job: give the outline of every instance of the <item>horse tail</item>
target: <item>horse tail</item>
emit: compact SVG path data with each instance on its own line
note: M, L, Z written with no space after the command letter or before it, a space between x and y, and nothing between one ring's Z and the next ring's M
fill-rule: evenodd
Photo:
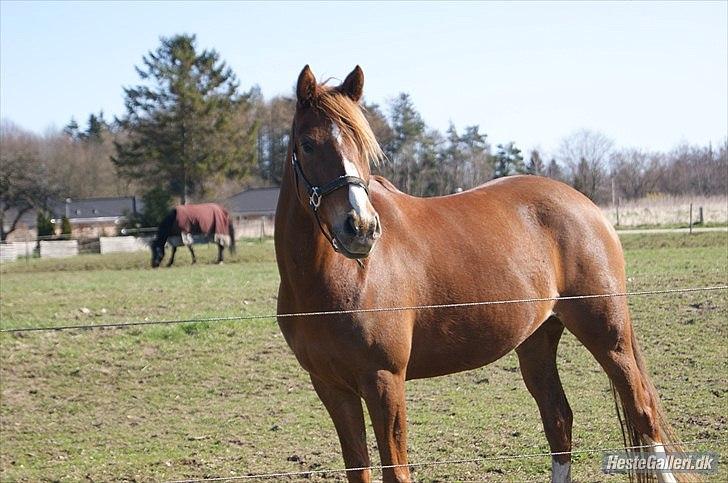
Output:
M646 367L645 359L640 349L633 328L630 334L633 355L640 373L643 387L651 402L654 420L657 427L659 440L667 453L684 453L685 449L667 419L663 410L658 393L652 382ZM625 448L643 446L644 447L627 450L632 453L645 455L651 451L649 447L653 442L644 439L635 426L625 404L621 401L615 386L611 384L618 419L620 423ZM696 475L688 473L673 473L674 477L680 482L695 482L701 480ZM655 480L651 474L639 472L641 473L630 473L630 481L645 482Z
M236 244L235 231L234 226L232 220L228 220L228 230L230 239L230 243L229 248L231 254L235 254L236 252Z

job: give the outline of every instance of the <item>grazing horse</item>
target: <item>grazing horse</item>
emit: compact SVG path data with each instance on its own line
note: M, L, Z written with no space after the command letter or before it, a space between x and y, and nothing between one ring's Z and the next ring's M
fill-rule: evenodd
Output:
M278 314L352 309L347 314L279 317L278 323L297 360L307 372L338 433L344 460L350 482L371 480L365 430L362 398L372 421L382 465L397 465L383 469L384 481L408 481L405 380L433 377L481 367L515 350L526 387L538 405L548 443L553 453L552 481L570 481L572 414L556 369L556 351L565 326L588 349L608 375L624 413L624 432L629 445L644 445L659 457L675 440L663 414L635 337L625 297L606 297L383 312L354 310L494 300L536 298L626 292L625 264L618 236L599 210L588 198L562 183L536 176L518 176L499 179L468 191L441 197L417 198L397 190L388 180L370 174L370 164L384 157L360 107L364 78L358 65L337 88L318 83L307 65L298 77L296 107L276 215L275 246L280 278ZM673 474L660 473L657 479L675 481Z
M231 253L235 253L235 237L234 228L227 210L217 203L180 205L172 209L159 225L156 236L151 244L152 256L151 267L158 267L165 255L165 246L168 242L172 246L172 251L167 267L173 264L177 248L183 245L187 246L192 256L192 264L196 263L196 258L192 246L194 242L204 243L215 242L218 246L218 254L217 263L223 263L223 251L225 246L229 247Z

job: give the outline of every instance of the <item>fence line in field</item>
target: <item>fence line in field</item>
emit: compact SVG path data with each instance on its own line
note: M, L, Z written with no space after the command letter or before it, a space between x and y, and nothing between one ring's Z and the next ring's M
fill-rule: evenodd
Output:
M204 318L116 322L98 324L79 324L49 327L33 327L0 329L0 333L15 333L80 329L120 328L136 326L161 325L167 325L189 323L199 323L267 319L324 316L371 313L414 311L510 304L593 299L620 297L715 291L728 290L728 285L717 285L719 286L692 287L598 294L526 298L502 300L454 303L391 307L367 308L275 314L228 316Z
M346 473L354 471L391 469L401 467L417 467L451 465L518 459L537 458L551 456L596 453L606 453L638 450L654 448L654 444L612 448L597 448L557 452L530 453L506 455L497 455L473 458L418 462L416 463L385 465L375 465L352 468L320 469L301 471L253 474L225 477L217 477L193 479L170 480L166 483L193 483L234 481L252 479L264 479L298 477L309 477L313 475L327 473ZM664 447L680 445L686 447L695 446L706 443L727 443L728 439L699 439L691 441L678 443L662 443Z

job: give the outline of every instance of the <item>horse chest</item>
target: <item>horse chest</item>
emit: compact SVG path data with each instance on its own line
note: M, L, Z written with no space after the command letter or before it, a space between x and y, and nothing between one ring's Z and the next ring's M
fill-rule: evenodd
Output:
M321 317L301 317L290 320L280 319L279 324L284 336L302 367L310 373L327 378L334 377L340 380L347 380L360 374L383 369L395 372L404 371L407 365L411 339L410 330L399 323L386 320L373 316L359 318L348 316L325 316Z

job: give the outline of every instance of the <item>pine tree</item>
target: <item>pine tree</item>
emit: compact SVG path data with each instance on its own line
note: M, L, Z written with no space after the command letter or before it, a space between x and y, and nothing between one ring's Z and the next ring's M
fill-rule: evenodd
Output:
M441 154L443 159L442 166L442 172L439 177L442 185L436 194L446 194L453 193L457 190L463 188L462 177L462 171L465 166L467 158L467 154L463 145L461 137L458 133L455 125L451 122L446 132L446 142ZM433 176L438 176L434 172Z
M552 158L549 163L546 169L545 174L549 178L561 181L565 180L564 179L563 171L560 165L556 161L556 160Z
M283 165L286 158L291 129L291 121L295 112L296 100L290 97L279 96L270 100L267 104L263 103L262 98L258 99L259 106L257 110L261 119L257 135L258 151L257 170L260 177L268 183L280 184L283 174Z
M67 136L72 139L77 139L79 135L79 126L73 117L72 117L68 124L63 128L63 133Z
M540 155L539 151L535 149L531 151L529 161L526 167L526 173L536 175L543 175L545 171L545 167L542 159Z
M206 185L223 177L243 177L256 162L255 126L240 127L238 112L247 101L247 96L238 94L238 83L232 71L214 50L197 51L195 35L178 35L170 38L162 38L160 47L143 57L142 66L136 69L144 84L125 89L126 116L117 121L126 134L115 143L117 154L112 158L121 175L132 179L140 180L150 186L162 185L185 204L191 196L205 193Z
M143 226L150 227L158 226L163 219L169 212L172 205L172 200L170 194L164 189L159 187L155 187L145 193L142 198L143 206L143 213L140 221Z
M40 237L50 236L54 234L54 225L47 213L43 210L38 210L36 220L37 235Z
M416 109L410 95L406 93L400 93L398 97L392 102L390 116L393 133L393 137L392 141L388 147L393 156L400 152L408 143L416 142L418 138L425 134L426 125L424 121L419 113Z
M94 114L90 114L88 120L88 126L85 132L81 134L81 137L84 141L94 143L99 143L103 142L103 134L108 131L109 127L103 116L103 112L100 112L98 116Z
M409 95L405 93L401 93L391 104L390 117L392 136L388 143L384 144L383 148L390 162L381 168L381 172L395 184L406 192L412 192L413 182L417 173L417 167L421 152L422 143L426 133L426 126Z
M495 157L495 161L494 178L502 177L525 172L525 166L523 162L523 158L519 149L515 147L514 143L511 142L505 145L498 145Z
M61 220L61 234L64 235L71 235L72 233L72 226L69 219L64 215Z
M466 154L466 164L463 176L462 187L468 189L478 185L490 179L493 171L492 160L490 153L490 147L487 141L487 134L479 132L479 125L474 125L465 127L465 132L461 137L461 142Z

